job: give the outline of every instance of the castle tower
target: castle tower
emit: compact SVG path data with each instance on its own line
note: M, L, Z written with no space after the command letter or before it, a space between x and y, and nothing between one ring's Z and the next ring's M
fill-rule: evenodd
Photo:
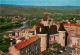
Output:
M36 32L37 34L41 39L41 51L45 51L47 48L47 35L46 30L43 24L39 24L40 26L36 28Z
M45 26L49 26L54 25L53 19L50 18L47 12L46 14L42 20L41 19L41 23Z
M47 34L38 34L38 35L41 39L41 51L45 51L47 48Z
M65 47L65 43L66 35L66 31L62 23L61 22L59 29L59 44L61 44L61 46Z

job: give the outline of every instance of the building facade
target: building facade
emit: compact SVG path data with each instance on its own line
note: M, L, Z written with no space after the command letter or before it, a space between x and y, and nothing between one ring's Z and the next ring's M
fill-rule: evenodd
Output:
M19 40L15 40L18 41L16 44L13 44L10 46L9 51L11 55L37 55L38 51L41 51L40 42L41 42L41 39L38 36L32 36L32 37L30 37L29 39L25 39L24 37L20 38ZM16 50L16 52L13 51L14 48ZM19 42L19 40L22 40ZM18 52L17 54L16 52ZM12 48L11 48L12 47ZM16 53L16 54L15 53Z

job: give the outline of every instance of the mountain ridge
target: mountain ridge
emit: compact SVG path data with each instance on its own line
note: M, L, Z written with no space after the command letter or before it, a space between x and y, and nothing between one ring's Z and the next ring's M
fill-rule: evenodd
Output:
M12 6L25 7L32 7L44 9L80 9L80 6L68 6L70 5L66 6L37 6L25 5L16 5L4 4L0 4L0 6Z

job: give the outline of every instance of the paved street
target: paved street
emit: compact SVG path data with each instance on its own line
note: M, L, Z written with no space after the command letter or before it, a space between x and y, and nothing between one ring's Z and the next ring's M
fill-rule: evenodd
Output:
M67 46L66 48L67 50L60 54L63 55L72 55L72 48L71 48Z

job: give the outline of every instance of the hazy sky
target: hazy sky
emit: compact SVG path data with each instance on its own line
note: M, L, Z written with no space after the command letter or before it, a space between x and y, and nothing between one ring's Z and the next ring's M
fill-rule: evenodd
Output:
M67 6L65 5L69 6L67 5L76 6L80 6L80 0L0 0L0 4L7 4L20 5L29 5L42 6Z

